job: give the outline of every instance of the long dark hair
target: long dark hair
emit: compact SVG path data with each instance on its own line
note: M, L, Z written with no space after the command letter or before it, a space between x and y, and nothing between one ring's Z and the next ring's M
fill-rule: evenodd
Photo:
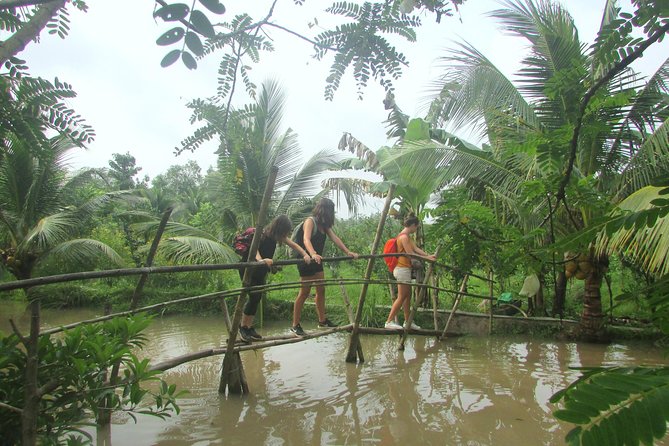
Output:
M276 217L264 228L263 235L271 237L273 240L277 241L282 240L290 234L292 230L292 224L289 218L285 215L280 215Z
M334 224L335 220L335 205L333 201L328 198L322 198L316 205L313 210L312 214L315 219L317 224L320 228L325 229L331 228Z

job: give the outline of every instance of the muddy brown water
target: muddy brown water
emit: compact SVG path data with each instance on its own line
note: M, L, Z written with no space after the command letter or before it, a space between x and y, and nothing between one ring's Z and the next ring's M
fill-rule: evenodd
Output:
M114 415L111 437L113 445L490 445L546 445L565 444L564 437L572 426L557 422L551 413L555 408L548 402L551 395L579 376L571 367L611 365L668 364L661 350L642 343L585 344L501 336L486 337L466 336L441 342L426 337L410 336L403 351L398 351L399 338L395 336L363 335L361 340L366 362L358 366L344 362L348 346L348 334L342 333L294 344L241 353L251 394L223 396L217 392L222 356L211 357L184 364L163 374L165 380L189 391L180 401L181 413L166 420L141 415L137 424L128 416ZM156 319L148 329L149 343L140 355L156 362L189 352L221 345L226 337L222 319L218 317L170 316ZM93 316L92 312L84 310L51 311L44 310L45 328ZM28 319L19 306L0 303L0 330L8 331L7 315L11 315L25 328ZM273 322L258 330L265 334L276 335L288 332L288 325ZM315 330L315 324L305 321L304 329Z

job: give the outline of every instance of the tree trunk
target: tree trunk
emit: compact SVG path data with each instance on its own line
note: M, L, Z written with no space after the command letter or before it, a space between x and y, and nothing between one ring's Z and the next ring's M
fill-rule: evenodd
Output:
M552 312L554 317L558 316L562 317L564 313L566 295L567 283L567 278L563 267L558 273L557 276L555 286L555 296L553 302Z
M52 18L56 16L57 12L66 5L66 0L54 0L54 1L46 3L39 7L29 21L26 23L10 37L3 42L0 42L0 65L3 65L11 57L15 56L25 48L29 42L37 38L41 32Z
M603 330L603 318L601 296L601 287L606 268L608 265L608 258L604 256L598 258L594 258L591 253L590 260L592 271L585 277L583 304L583 310L581 322L581 334L586 340L597 341L602 340Z
M40 303L39 299L32 299L30 306L31 310L30 329L30 335L25 344L27 361L26 362L24 390L24 403L22 415L22 444L26 446L36 445L37 441L37 428L39 413L38 377L38 366L39 358L38 353L40 322ZM29 291L28 298L31 298Z

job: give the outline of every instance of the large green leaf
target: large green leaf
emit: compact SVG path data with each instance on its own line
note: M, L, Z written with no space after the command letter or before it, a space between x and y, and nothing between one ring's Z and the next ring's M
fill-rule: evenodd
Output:
M550 399L553 403L561 401L569 409L556 409L553 414L561 420L580 425L580 429L572 430L567 437L568 444L610 446L640 444L652 445L655 439L662 438L666 432L666 425L669 420L669 413L666 409L669 403L669 367L650 368L636 367L638 368L610 368L586 370L584 376ZM605 407L593 405L592 395L598 395L597 400L611 402Z
M621 253L628 259L636 263L649 273L659 276L669 273L669 224L669 217L666 213L662 216L656 215L651 222L644 218L644 224L637 224L621 227L613 233L601 232L596 241L596 245L599 252L616 253ZM639 190L628 197L619 204L619 209L628 214L624 214L618 218L622 220L629 214L633 215L645 215L657 208L650 203L660 198L663 187L648 186Z

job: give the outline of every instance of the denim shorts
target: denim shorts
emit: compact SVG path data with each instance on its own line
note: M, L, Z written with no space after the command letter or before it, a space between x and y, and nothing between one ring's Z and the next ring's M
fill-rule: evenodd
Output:
M412 269L408 267L396 267L393 272L393 274L396 280L402 282L411 282L412 278Z

